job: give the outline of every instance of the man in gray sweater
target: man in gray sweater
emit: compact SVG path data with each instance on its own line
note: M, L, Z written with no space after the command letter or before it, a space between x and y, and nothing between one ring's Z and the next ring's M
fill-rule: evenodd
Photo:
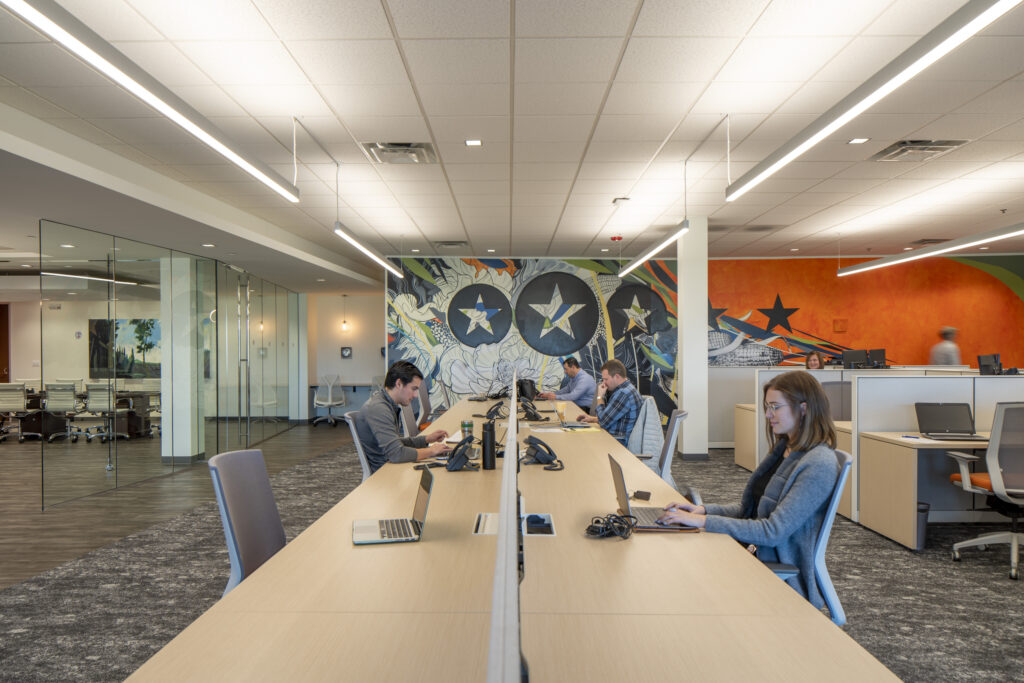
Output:
M384 381L384 389L373 394L357 413L356 426L363 449L368 461L371 474L388 462L399 463L420 461L435 457L450 450L443 442L449 434L443 430L437 430L425 435L401 436L400 415L403 406L407 406L418 393L423 376L416 366L407 361L398 361L389 368Z

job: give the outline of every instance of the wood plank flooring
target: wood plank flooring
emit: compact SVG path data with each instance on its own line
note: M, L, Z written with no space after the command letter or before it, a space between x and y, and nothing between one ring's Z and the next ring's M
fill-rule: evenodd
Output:
M159 439L117 442L118 488L113 489L113 475L105 470L107 446L81 439L76 444L59 442L46 445L44 468L40 469L41 447L38 441L19 444L16 438L0 444L0 590L135 532L194 508L198 504L214 500L209 473L204 461L185 468L159 465ZM300 425L260 443L270 475L352 440L348 428ZM45 475L48 508L40 510ZM52 506L51 501L69 500ZM86 495L107 488L104 493Z

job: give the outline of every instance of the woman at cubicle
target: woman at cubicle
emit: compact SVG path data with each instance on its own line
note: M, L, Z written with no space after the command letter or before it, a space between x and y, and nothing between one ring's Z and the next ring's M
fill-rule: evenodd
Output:
M835 451L836 437L827 399L820 384L807 372L798 370L779 375L764 386L764 403L767 420L766 429L772 452L751 475L739 503L728 505L707 504L698 506L686 501L668 504L663 520L727 534L743 544L755 546L757 557L763 561L791 564L799 568L799 574L786 582L818 608L825 604L815 579L813 554L815 541L840 470Z
M805 358L805 367L808 369L824 369L825 365L823 357L821 353L817 351L810 351Z

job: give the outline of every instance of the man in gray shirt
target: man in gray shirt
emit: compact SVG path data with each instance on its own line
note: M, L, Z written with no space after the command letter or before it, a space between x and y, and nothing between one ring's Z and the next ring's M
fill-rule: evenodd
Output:
M357 413L356 428L372 474L388 462L398 463L420 461L435 457L451 449L443 443L448 433L441 429L425 435L401 436L400 415L402 406L407 406L418 393L423 379L421 372L409 361L398 361L389 368L384 381L384 389L373 394Z
M959 346L955 342L957 334L957 328L946 326L940 330L939 335L942 340L931 348L929 362L930 365L961 365Z

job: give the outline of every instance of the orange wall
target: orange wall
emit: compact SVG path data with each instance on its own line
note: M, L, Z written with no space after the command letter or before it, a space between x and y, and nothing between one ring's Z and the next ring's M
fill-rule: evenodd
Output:
M768 318L756 309L771 308L778 293L786 308L800 308L788 318L794 333L777 326L774 333L804 338L808 333L849 348L886 348L889 361L898 364L927 364L930 347L938 341L937 330L947 324L958 328L962 362L976 367L978 354L1000 353L1004 367L1024 366L1024 302L999 280L973 267L939 257L840 278L836 276L836 259L716 260L709 262L709 298L716 308L728 307L724 315L738 319L752 310L747 322L764 328ZM835 322L846 320L846 332L837 332ZM785 349L786 343L779 341L771 345ZM843 267L858 261L844 260Z

